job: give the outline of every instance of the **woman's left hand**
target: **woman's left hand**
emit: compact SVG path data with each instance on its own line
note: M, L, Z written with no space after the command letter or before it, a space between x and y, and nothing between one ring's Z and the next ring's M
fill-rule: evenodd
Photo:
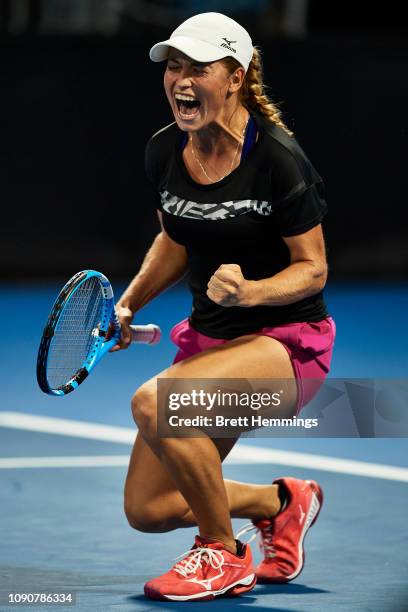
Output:
M208 283L207 296L217 304L227 307L234 306L248 307L252 305L251 300L252 287L254 282L245 279L238 264L222 264L211 277Z

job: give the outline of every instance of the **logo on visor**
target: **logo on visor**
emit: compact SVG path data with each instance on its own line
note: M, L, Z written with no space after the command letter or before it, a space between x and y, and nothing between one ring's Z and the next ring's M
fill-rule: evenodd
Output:
M230 46L238 41L229 40L225 38L222 38L223 42L224 41L226 42L221 43L221 47L227 48L229 50L235 53L236 53L236 49L235 49Z

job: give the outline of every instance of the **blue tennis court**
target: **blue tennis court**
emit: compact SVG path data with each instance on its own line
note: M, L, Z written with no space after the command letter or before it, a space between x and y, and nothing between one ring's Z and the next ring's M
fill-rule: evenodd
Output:
M0 288L4 327L2 349L2 398L0 408L0 476L1 484L0 611L17 608L6 604L7 592L75 592L76 607L59 606L54 608L87 611L140 611L181 604L150 602L143 597L143 582L168 569L173 559L191 546L194 530L185 530L163 534L138 533L129 527L122 509L123 483L135 429L128 404L132 393L139 384L169 363L175 351L168 337L169 328L189 311L190 298L183 286L171 289L143 310L137 322L156 322L165 334L159 347L138 346L105 359L78 392L60 399L43 395L37 387L35 377L36 351L49 308L61 283L4 285ZM317 479L325 491L325 503L319 521L306 537L307 566L297 580L287 585L259 585L245 597L213 601L213 609L232 608L298 612L309 611L400 611L408 609L406 511L408 504L408 445L406 439L281 439L246 439L233 450L224 467L225 477L264 484L281 475ZM329 309L337 324L338 333L331 377L405 378L408 364L406 314L408 306L408 286L401 284L365 284L331 284L325 293ZM124 284L116 283L113 288L118 295ZM256 546L252 546L257 561L261 557ZM34 607L50 611L54 606ZM234 521L236 529L245 521ZM190 603L189 607L206 605Z

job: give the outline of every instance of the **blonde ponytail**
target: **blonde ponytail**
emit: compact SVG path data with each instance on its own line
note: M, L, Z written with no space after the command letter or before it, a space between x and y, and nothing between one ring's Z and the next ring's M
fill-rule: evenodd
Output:
M283 129L289 136L295 135L285 124L282 119L282 115L277 105L270 99L266 93L266 87L263 80L263 70L260 50L256 47L254 47L252 59L247 70L240 92L240 97L242 105L249 111L254 110L270 120ZM240 64L233 58L227 57L222 60L226 67L233 72Z

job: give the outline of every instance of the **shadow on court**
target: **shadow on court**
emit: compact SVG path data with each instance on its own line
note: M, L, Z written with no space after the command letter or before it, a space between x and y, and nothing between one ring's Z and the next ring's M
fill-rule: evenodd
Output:
M182 604L178 602L166 602L149 600L147 609L164 609L162 608L179 609L183 605L188 605L189 610L201 610L206 603L211 605L211 610L215 612L219 610L225 610L232 609L243 610L248 608L248 610L256 608L257 612L264 612L268 611L275 612L302 612L302 609L275 607L273 604L266 607L257 605L257 600L258 590L256 586L254 590L244 597L226 598L218 598L210 602L188 602L188 604ZM140 596L129 597L126 599L140 605L147 601L141 594Z

